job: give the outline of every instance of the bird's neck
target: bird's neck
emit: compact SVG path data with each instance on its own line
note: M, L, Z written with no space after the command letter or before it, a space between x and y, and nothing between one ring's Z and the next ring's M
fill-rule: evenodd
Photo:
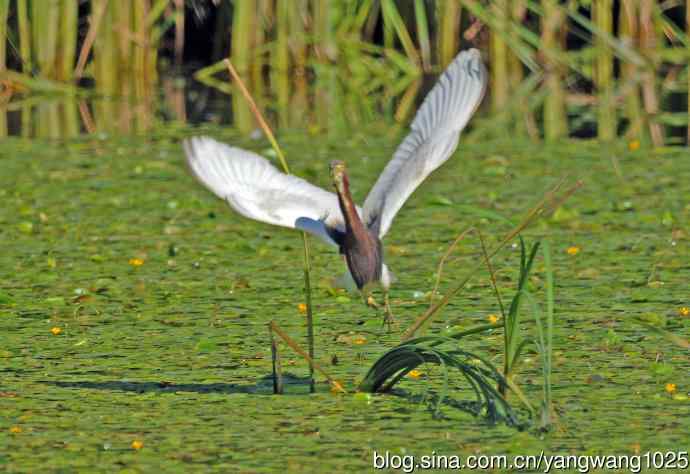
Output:
M342 182L336 187L340 207L344 217L347 232L360 236L366 235L367 231L358 214L349 189L349 178L344 174L342 178Z

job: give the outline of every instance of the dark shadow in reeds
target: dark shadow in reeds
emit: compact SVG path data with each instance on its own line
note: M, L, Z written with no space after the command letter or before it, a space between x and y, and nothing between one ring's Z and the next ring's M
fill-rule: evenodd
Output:
M31 92L76 93L67 83L92 84L98 94L144 104L115 127L109 119L117 111L105 103L93 108L97 129L113 128L122 132L143 131L154 124L158 55L168 47L177 66L183 60L185 30L202 15L185 15L185 7L192 11L214 8L216 21L214 34L211 61L230 53L234 64L247 80L250 90L262 97L268 77L280 127L304 126L304 116L318 115L321 101L302 100L310 96L305 79L331 77L333 66L359 96L384 95L386 104L399 95L404 106L394 117L405 120L419 90L408 86L418 81L423 73L441 71L460 50L472 45L485 51L491 74L491 121L498 125L482 131L484 135L499 136L507 126L517 134L549 140L594 133L606 141L622 136L657 146L690 140L690 108L686 103L690 88L687 60L690 28L667 12L679 7L678 2L603 0L587 4L546 0L499 0L487 3L451 0L400 2L389 0L367 0L337 4L323 0L264 0L220 3L206 7L178 0L92 0L77 8L77 2L34 0L0 1L0 36L9 38L10 58L0 52L0 65L14 64L6 79ZM236 100L235 115L240 131L251 132L251 113ZM197 78L213 83L212 73L225 67L220 63L199 70ZM77 25L89 23L84 36L79 35ZM169 30L172 47L161 41ZM685 14L690 24L690 9L686 1ZM678 137L680 127L688 130Z

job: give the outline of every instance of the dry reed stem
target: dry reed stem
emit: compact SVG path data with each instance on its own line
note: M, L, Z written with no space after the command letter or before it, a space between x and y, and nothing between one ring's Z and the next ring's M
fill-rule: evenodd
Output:
M82 77L88 56L97 35L99 26L108 6L109 0L104 0L100 8L91 19L88 31L80 52L77 64L74 73L74 79L78 80Z
M80 101L78 106L81 118L85 128L90 135L96 132L96 128L92 117L87 104L85 101Z
M483 236L480 230L476 229L478 234L482 251L483 257L490 275L490 278L495 295L499 304L501 315L505 321L505 311L504 307L497 284L495 276L495 272L490 260L488 254Z
M291 174L285 157L275 138L274 134L261 113L252 96L233 66L230 60L226 58L224 61L234 81L237 84L248 103L257 121L269 140L269 141L276 152L283 168L287 174Z
M441 278L445 262L460 241L470 232L474 230L474 228L470 227L459 234L451 244L446 251L440 260L437 270L437 275L434 286L431 293L430 298L430 307L433 306L433 302L434 298L437 293Z
M315 361L292 339L272 320L269 324L272 331L276 334L291 348L298 354L304 358L309 364L312 367L322 374L329 382L334 389L343 393L348 393L341 384L328 374L323 367Z
M268 138L273 148L276 152L286 173L291 174L285 157L272 131L238 73L233 66L231 60L227 58L224 61L232 78L237 84L248 103L257 121ZM309 352L309 360L313 360L315 351L314 346L313 316L310 277L310 262L308 238L306 232L301 232L304 252L304 267L305 289L307 312L307 333ZM314 388L313 372L315 367L310 364L311 389L313 392Z
M274 336L274 330L269 322L268 328L271 345L272 365L273 384L274 390L274 394L282 394L284 390L283 391L282 369L280 357L279 348Z
M556 186L546 193L539 203L532 208L521 222L503 238L499 244L488 254L489 261L514 238L518 235L526 228L539 218L556 209L578 189L583 185L582 180L578 182L559 196L557 194L564 182L562 179ZM461 291L464 287L484 263L483 261L473 267L465 278L456 287L446 294L440 302L430 308L417 318L404 334L401 339L405 341L413 337L418 330L426 323L430 320L432 316L442 308L447 305L451 298Z

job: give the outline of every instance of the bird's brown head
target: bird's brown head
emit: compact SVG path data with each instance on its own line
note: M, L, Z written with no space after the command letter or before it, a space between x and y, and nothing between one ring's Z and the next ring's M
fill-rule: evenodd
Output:
M344 161L335 160L330 163L330 169L331 177L337 190L342 193L344 189L346 178L346 169Z

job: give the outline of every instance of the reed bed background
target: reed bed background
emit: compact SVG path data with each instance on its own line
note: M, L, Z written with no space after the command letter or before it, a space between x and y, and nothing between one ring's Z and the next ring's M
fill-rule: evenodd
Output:
M478 139L509 132L535 140L557 140L564 137L596 137L605 141L623 137L633 142L658 146L690 142L690 73L690 0L566 0L480 0L345 0L217 0L0 0L0 65L2 92L0 100L0 134L8 134L8 117L14 117L25 135L67 136L86 131L145 131L163 118L189 120L189 103L201 108L192 81L175 81L173 77L191 78L233 98L231 111L219 114L247 132L254 129L253 117L236 90L229 84L222 60L229 55L262 107L271 110L276 127L305 127L328 130L338 126L339 112L358 122L386 111L402 122L411 115L425 88L425 75L439 73L459 50L472 46L482 49L491 73L490 97L473 133Z

